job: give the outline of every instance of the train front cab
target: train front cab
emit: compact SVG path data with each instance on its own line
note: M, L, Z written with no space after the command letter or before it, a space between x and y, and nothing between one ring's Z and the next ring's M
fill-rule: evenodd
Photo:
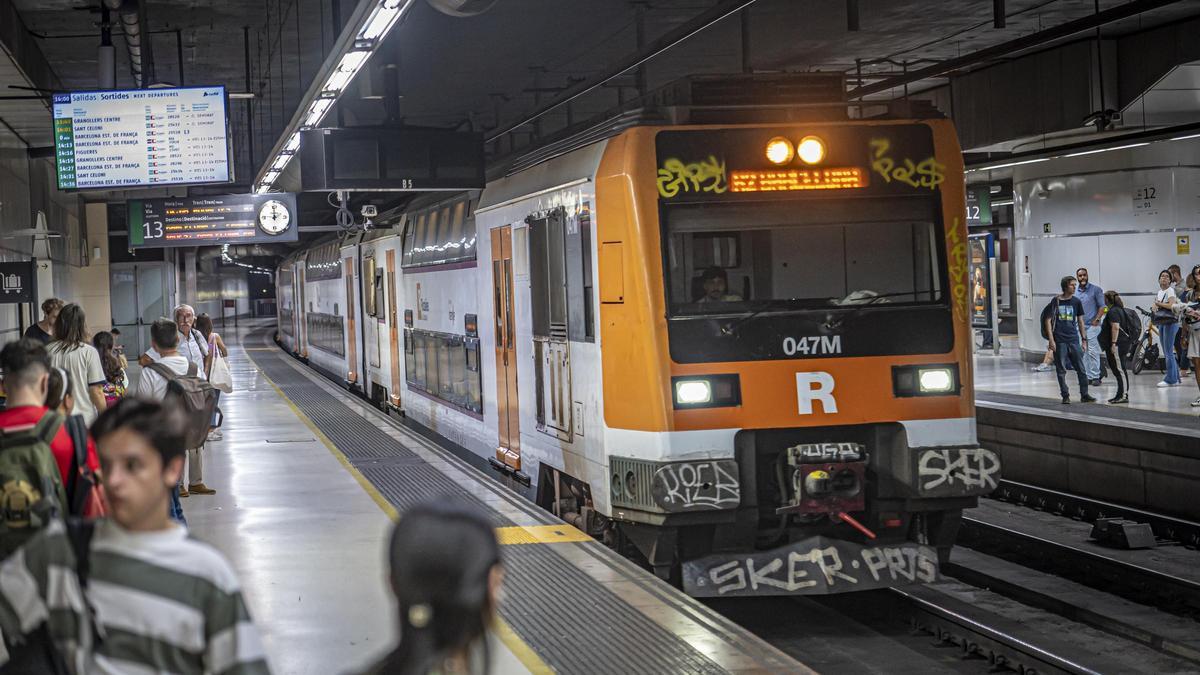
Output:
M967 274L961 153L949 122L930 120L719 128L636 128L610 141L597 175L597 233L604 410L611 516L661 576L676 578L694 596L833 593L932 580L954 537L962 510L994 487L999 475L999 458L978 445L975 433L967 304ZM799 146L816 136L823 153ZM787 152L767 153L781 139Z

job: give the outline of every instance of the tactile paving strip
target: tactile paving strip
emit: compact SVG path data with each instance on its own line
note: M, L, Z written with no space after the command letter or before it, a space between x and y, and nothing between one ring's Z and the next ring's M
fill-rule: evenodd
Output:
M500 614L549 667L560 673L726 673L715 663L554 552L552 544L504 546L506 601L501 604ZM386 460L390 458L420 459L361 416L288 365L280 353L250 353L252 360L356 466L400 512L423 498L446 494L484 508L476 498L429 465ZM510 524L504 517L489 510L498 526Z
M306 414L348 459L355 460L374 458L401 458L419 461L418 457L363 417L353 412L329 393L318 387L287 364L278 352L249 354L251 358L287 397Z
M616 595L553 552L553 546L519 545L504 547L505 563L510 570L505 582L506 597L520 601L504 603L501 608L502 616L552 668L561 673L722 673L726 672L681 639L619 599Z

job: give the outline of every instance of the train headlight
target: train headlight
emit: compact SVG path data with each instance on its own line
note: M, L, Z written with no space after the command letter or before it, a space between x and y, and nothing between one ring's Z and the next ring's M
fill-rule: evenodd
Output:
M699 379L697 380L677 380L675 383L675 400L677 404L686 405L693 405L710 403L712 400L712 391L711 384L706 380Z
M920 391L923 393L942 393L952 391L954 384L953 372L948 368L930 368L919 370L918 378Z
M774 137L767 143L765 152L768 160L774 164L779 165L783 165L788 163L794 158L795 154L791 141L782 137Z
M673 400L675 409L708 408L736 406L741 404L739 375L734 374L719 374L715 375L672 377Z
M957 395L961 387L958 377L958 368L956 364L932 364L928 365L913 365L892 367L894 396L903 397L936 396Z
M797 154L802 161L808 164L815 164L824 159L826 152L825 144L821 139L815 136L806 136L799 141L796 150Z

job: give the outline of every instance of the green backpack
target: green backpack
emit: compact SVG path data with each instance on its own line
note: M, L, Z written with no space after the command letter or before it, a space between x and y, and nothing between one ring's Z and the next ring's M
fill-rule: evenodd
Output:
M62 415L49 410L35 425L0 431L0 559L6 558L54 518L64 518L66 514L66 495L62 479L50 445L65 421Z

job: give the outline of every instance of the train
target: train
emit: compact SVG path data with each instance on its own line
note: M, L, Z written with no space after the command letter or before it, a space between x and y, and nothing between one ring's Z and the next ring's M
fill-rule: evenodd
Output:
M963 160L952 123L933 112L908 110L854 117L838 102L827 106L668 106L666 113L629 115L491 173L483 190L422 195L380 216L372 229L322 240L283 259L276 272L279 344L338 383L487 460L501 480L523 483L539 505L608 544L622 548L660 576L698 597L825 594L934 581L953 544L963 511L997 486L1001 469L997 454L978 445L974 415Z

